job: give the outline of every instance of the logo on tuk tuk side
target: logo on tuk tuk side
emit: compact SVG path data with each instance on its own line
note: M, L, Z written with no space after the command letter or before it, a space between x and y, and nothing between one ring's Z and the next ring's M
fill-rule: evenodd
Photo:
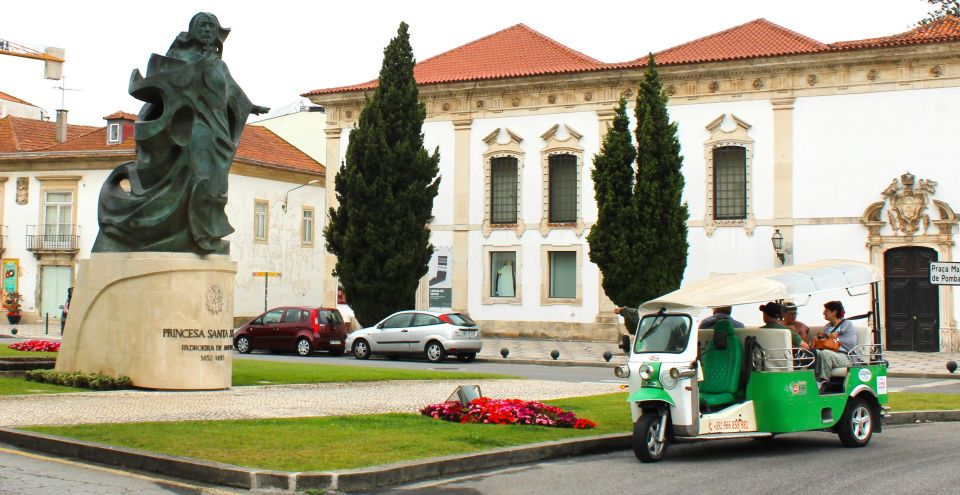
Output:
M863 368L865 369L861 369L858 373L858 378L859 378L861 382L868 382L872 377L871 371L869 369Z
M794 395L806 395L806 382L802 381L798 381L800 382L795 382L791 383L786 387L786 391Z

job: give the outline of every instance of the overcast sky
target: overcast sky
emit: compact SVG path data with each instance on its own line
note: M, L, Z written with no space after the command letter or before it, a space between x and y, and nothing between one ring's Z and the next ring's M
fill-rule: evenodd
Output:
M225 44L224 58L234 77L255 104L276 108L297 100L300 94L311 90L365 82L378 76L383 48L395 34L400 20L410 24L411 43L419 61L521 22L574 49L605 62L626 61L762 17L824 43L890 35L908 30L931 8L924 0L807 0L796 2L773 0L689 0L682 2L643 0L572 2L530 0L442 1L300 1L272 0L264 2L173 0L146 2L36 0L4 3L0 20L0 39L37 47L54 46L66 49L65 80L67 89L65 103L71 123L102 126L102 117L118 110L138 113L142 103L126 94L131 69L144 70L151 53L164 54L178 32L185 31L194 12L209 11L217 15L222 25L233 29ZM43 62L0 55L0 90L53 112L61 106L60 82L43 79Z

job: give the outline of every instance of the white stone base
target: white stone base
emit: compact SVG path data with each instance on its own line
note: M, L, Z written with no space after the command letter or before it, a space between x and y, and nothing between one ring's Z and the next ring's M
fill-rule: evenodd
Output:
M56 366L57 371L80 371L115 376L129 376L134 386L153 389L194 390L222 389L231 387L232 359L232 322L236 265L228 256L215 255L201 256L189 253L144 252L140 253L93 253L90 260L81 260L76 284Z

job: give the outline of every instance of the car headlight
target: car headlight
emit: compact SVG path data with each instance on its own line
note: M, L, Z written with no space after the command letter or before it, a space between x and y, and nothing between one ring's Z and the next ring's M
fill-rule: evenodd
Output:
M620 365L614 368L614 374L619 378L626 378L630 376L630 370L628 365Z
M652 366L647 363L643 363L638 370L639 377L643 380L649 380L653 376L654 370Z

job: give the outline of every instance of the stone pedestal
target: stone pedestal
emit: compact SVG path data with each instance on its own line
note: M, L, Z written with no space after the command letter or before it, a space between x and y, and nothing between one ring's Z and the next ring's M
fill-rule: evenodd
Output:
M81 260L68 317L56 366L57 371L83 371L113 376L127 375L136 387L178 390L224 389L231 386L232 360L232 323L236 264L227 256L201 256L189 253L137 252L131 253L94 253L89 260Z

